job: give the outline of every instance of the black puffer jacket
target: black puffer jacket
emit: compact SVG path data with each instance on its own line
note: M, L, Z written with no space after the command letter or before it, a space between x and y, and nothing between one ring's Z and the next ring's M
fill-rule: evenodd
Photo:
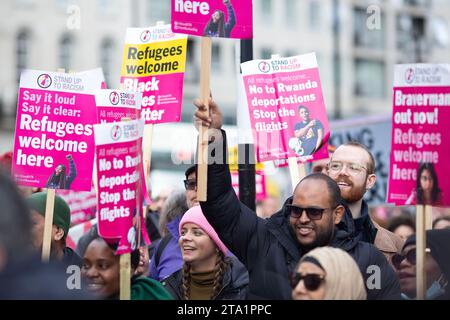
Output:
M288 199L282 209L267 220L259 218L255 213L239 201L232 187L228 165L215 163L208 166L208 179L207 202L201 202L202 210L208 220L225 244L247 268L250 278L250 299L291 299L291 288L289 282L289 273L293 271L302 254L301 249L296 238L291 234L287 211L285 205L293 200ZM369 279L368 299L400 299L400 287L394 272L383 255L373 245L357 241L353 236L354 226L351 216L346 215L337 228L334 239L330 245L346 250L356 261L366 281L371 275L369 272L375 272L374 279ZM226 151L226 143L222 143L223 150L217 150L212 154L219 158L218 152ZM372 271L371 265L380 267ZM222 132L225 140L225 132ZM209 146L214 147L215 143Z
M230 264L223 278L223 285L221 290L214 300L243 300L247 299L248 295L249 276L247 271L243 265L234 257L229 257ZM180 269L161 282L168 292L176 299L181 300L183 299L182 284L182 270Z

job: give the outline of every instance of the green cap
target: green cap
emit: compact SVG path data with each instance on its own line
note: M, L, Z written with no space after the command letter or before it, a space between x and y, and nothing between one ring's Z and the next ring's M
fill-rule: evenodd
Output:
M60 196L56 195L55 200L53 218L53 224L63 229L64 231L64 236L67 236L70 226L71 221L70 214L70 209L67 203ZM33 194L27 198L27 202L30 209L34 210L45 217L46 202L47 196L47 192L39 192Z

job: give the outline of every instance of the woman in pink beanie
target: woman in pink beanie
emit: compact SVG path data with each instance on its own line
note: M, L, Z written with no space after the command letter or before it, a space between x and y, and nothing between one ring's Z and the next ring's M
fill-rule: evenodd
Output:
M183 259L183 265L182 269L176 272L163 281L162 283L166 288L176 299L185 300L199 300L246 299L248 291L248 276L243 268L238 266L234 257L227 257L229 251L205 217L202 212L200 206L195 206L188 210L184 215L180 222L179 227L180 236L179 241Z

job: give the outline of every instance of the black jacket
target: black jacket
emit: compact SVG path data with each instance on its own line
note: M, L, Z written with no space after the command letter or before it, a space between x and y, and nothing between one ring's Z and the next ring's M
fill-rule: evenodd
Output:
M249 279L247 271L243 265L237 261L236 257L229 257L230 264L223 278L223 285L222 289L214 300L245 300L248 296L248 289ZM183 299L182 284L182 270L180 269L162 281L163 285L170 294L176 299L181 300Z
M62 263L67 266L74 265L75 265L81 268L83 263L83 259L73 250L69 247L65 247L63 251L64 253L63 260L62 258Z
M291 234L287 211L285 205L293 200L288 199L282 209L268 219L261 219L251 210L239 201L232 187L228 165L213 163L208 166L208 179L207 202L201 202L202 210L208 220L225 244L247 268L250 278L250 299L291 299L292 290L289 283L289 274L293 270L303 254L296 238ZM360 242L353 237L354 227L352 218L346 209L346 215L335 231L335 237L330 245L346 250L356 261L366 281L372 275L367 273L369 266L374 265L380 267L374 271L379 275L379 281L368 281L381 289L368 289L368 299L400 299L400 286L394 272L381 252L369 243ZM223 160L217 153L226 151L226 143L223 143L223 150L209 151L216 159ZM226 139L223 131L224 141Z

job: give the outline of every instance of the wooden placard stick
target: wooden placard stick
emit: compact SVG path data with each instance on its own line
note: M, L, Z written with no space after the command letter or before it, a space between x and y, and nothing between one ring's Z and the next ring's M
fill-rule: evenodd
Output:
M432 210L432 206L430 205L425 205L424 209L425 213L425 228L426 230L430 230L432 229L433 219Z
M207 201L207 188L208 142L208 128L200 124L199 126L198 149L197 190L197 197L198 201ZM200 82L200 98L206 107L206 113L209 114L210 81L211 60L212 40L207 37L202 37L201 44L201 59Z
M47 189L46 207L45 212L44 232L43 235L42 258L42 262L49 262L51 249L52 230L53 224L54 206L56 191L55 189Z
M306 172L305 167L303 164L298 164L297 162L297 158L295 157L289 157L288 160L290 175L291 179L292 189L294 190L298 183L306 176Z
M416 285L417 295L416 293L417 300L425 300L426 284L426 272L425 267L426 251L426 237L425 218L424 205L417 205L416 208Z
M120 255L120 300L130 300L131 294L131 256L130 252L125 254ZM121 120L122 122L131 120L128 118L122 118ZM139 211L139 206L137 206L137 210ZM139 217L139 215L136 216ZM138 211L137 214L139 213Z
M43 262L49 262L51 250L52 227L53 227L54 206L56 191L55 189L47 189L46 205L45 214L44 227L43 238L42 253L41 258ZM66 69L58 68L56 72L64 73Z
M128 253L120 255L120 300L130 300L131 294L131 257L130 253Z

